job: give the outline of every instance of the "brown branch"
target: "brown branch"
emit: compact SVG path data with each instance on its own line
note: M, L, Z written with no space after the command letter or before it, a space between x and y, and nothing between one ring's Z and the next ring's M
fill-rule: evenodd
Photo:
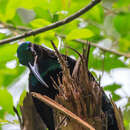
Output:
M102 50L102 51L109 52L115 54L119 56L123 56L127 58L130 58L130 54L125 54L114 50L102 47L97 44L91 43L90 44L91 46L96 47ZM73 41L79 42L85 44L87 44L87 40L76 39Z
M46 96L33 92L31 93L32 95L33 96L37 98L43 102L49 105L55 109L58 109L56 110L60 111L66 115L70 117L79 123L86 128L89 128L91 130L95 130L95 128L94 128L89 124L85 121L80 118L76 115L64 107L53 100Z
M21 26L15 26L11 24L3 23L5 22L0 21L0 24L4 27L0 27L0 29L3 28L1 29L6 28L16 30L23 31L21 32L25 31L29 31L33 29Z
M91 46L98 48L103 51L105 52L109 52L116 55L121 56L123 56L127 58L130 58L130 53L127 54L123 53L110 49L103 47L95 43L91 43L93 42L89 43ZM78 42L79 42L83 44L88 44L88 41L87 40L77 39L72 40ZM58 36L62 38L66 38L66 36L64 35L55 34Z
M23 124L22 120L15 106L13 106L13 109L15 113L16 114L20 124L20 128Z
M72 21L82 15L86 12L88 11L102 0L92 0L92 2L90 4L83 8L78 11L70 16L64 19L49 25L42 28L37 29L30 31L27 32L20 35L17 35L17 36L6 39L0 41L0 45L2 45L16 40L24 38L30 36L34 35L47 31L58 27L68 23Z

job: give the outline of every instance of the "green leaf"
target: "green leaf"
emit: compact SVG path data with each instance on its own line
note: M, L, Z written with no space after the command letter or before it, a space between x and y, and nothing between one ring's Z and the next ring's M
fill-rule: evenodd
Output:
M10 20L15 16L16 10L17 8L20 4L19 0L9 0L9 1L6 8L6 13L4 17L5 17L5 20Z
M36 7L41 7L47 9L48 9L48 0L46 0L42 1L42 5L40 0L33 1L31 0L24 1L26 0L19 0L21 1L17 0L9 0L9 1L6 8L6 14L4 16L4 20L7 21L8 20L12 20L15 15L17 7L18 8L32 9Z
M104 87L104 90L108 90L109 91L114 92L118 89L121 88L121 85L114 83L115 84L108 85Z
M97 55L93 55L93 51L94 51L91 47L91 52L89 56L90 57L89 60L90 58L89 62L89 66L92 68L99 70L104 70L108 72L112 69L122 67L127 67L127 65L126 65L121 61L119 60L119 56L115 55L111 55L113 54L107 52L106 54L105 52L105 57L103 60L102 56L104 56L104 54L100 53L103 51L99 51L99 54Z
M20 106L23 105L23 101L25 97L27 92L25 91L27 90L24 90L21 95L20 97L19 104Z
M66 34L67 35L73 30L77 29L79 21L79 20L76 19L70 23L63 26L61 26L55 29L57 33Z
M17 51L18 44L6 44L2 46L0 46L0 67L2 63L7 63L5 62L10 61L16 59L16 49ZM4 58L3 59L3 57L4 57Z
M123 114L124 123L126 130L130 130L130 124L129 126L130 122L130 115L129 117L130 113L130 97L128 97L128 101L124 109Z
M117 101L121 99L121 97L115 93L116 90L121 88L121 85L114 83L115 84L108 85L103 88L105 91L110 91L112 94L112 99L115 101Z
M17 67L13 69L5 68L1 69L0 67L0 75L1 73L0 78L0 86L8 87L11 83L16 82L16 80L19 80L17 79L19 75L23 73L24 70L25 72L25 68L24 67L16 66Z
M124 7L125 8L129 8L130 1L128 0L123 0L125 1L121 0L119 0L113 4L114 9L115 8L119 8Z
M48 7L50 11L51 12L55 13L56 12L62 10L64 5L62 5L63 0L62 2L62 0L58 0L54 1L56 0L50 0L52 1L48 1L49 5Z
M112 93L112 100L117 101L121 99L121 96L118 95L114 93Z
M90 30L94 33L94 36L90 38L89 37L89 41L96 43L105 38L103 37L105 36L101 36L101 32L100 28L95 25L88 25L86 28Z
M98 77L96 73L97 72L91 71L91 73L94 77L97 81L98 79Z
M50 13L48 9L46 9L39 7L34 7L34 10L36 14L36 19L41 19L41 18L46 20L47 21L51 22L52 18Z
M130 23L129 25L130 21L130 13L121 13L116 16L115 17L113 21L114 23L115 29L122 35L120 36L124 36L130 33Z
M0 40L4 39L5 37L6 39L6 34L4 33L0 33Z
M38 28L46 26L50 24L50 22L44 19L36 19L30 22L30 23L33 28Z
M91 30L87 29L74 29L76 30L72 30L67 36L66 39L67 41L75 39L79 39L79 38L83 39L87 39L92 37L93 35L94 37L94 34Z
M74 0L68 1L66 0L63 4L64 7L66 4L66 10L69 11L69 15L74 13L80 9L86 6L91 0Z
M121 37L119 40L119 49L122 53L122 51L126 53L126 52L130 52L130 41L129 43L130 39L130 35L128 34L129 35L125 37Z
M48 47L53 49L53 48L50 41L53 40L53 41L57 47L58 45L58 40L55 35L55 32L52 30L45 32L35 36L36 37L32 37L34 36L26 38L27 41L30 41L36 44L42 45L43 44L47 46Z
M7 4L9 0L0 0L0 5L2 5L0 8L0 13L4 14L5 13Z
M59 15L55 13L56 14L53 14L52 22L55 22L59 20Z
M104 20L104 11L102 6L101 5L97 5L95 6L88 12L84 15L82 17L86 19L89 19L90 21L90 19L94 21L95 22L102 23Z
M73 48L79 52L80 53L82 53L82 44L78 43L74 41L68 41L70 42L65 42L67 45ZM69 55L74 56L76 59L80 56L76 54L78 53L76 53L71 49L62 48L61 51L61 53L66 54L67 51L67 55Z
M25 24L23 23L21 18L20 17L17 12L16 12L14 16L11 20L8 20L8 23L13 24L13 26L21 26Z
M19 75L23 72L24 68L25 67L20 67L16 65L18 64L14 65L14 67L13 68L9 68L7 65L9 62L14 61L17 59L16 54L17 49L18 45L19 44L6 44L2 46L0 46L1 53L0 54L0 75L1 73L0 78L0 86L2 86L6 87L16 79L18 75Z
M3 108L1 109L5 111L3 112L9 112L7 113L13 114L13 99L11 95L8 91L7 89L2 89L1 87L0 92L0 106ZM1 110L0 109L0 111L1 111Z

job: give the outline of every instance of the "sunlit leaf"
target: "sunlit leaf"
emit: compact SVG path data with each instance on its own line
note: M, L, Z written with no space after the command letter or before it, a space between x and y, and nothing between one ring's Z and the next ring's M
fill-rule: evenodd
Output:
M26 90L24 90L21 95L20 97L19 104L19 105L23 105L23 101L26 95Z
M69 12L69 15L84 7L92 0L73 0L71 1L65 1L66 3L66 7ZM65 5L65 4L64 3L64 5Z
M117 1L109 0L105 0L98 4L87 12L78 18L69 23L49 31L33 36L28 37L19 41L30 41L33 43L46 46L50 48L53 48L49 40L53 40L53 41L57 47L59 42L58 40L59 36L65 36L67 37L62 39L63 43L68 45L82 53L83 44L73 41L75 39L86 39L93 43L98 43L102 41L100 40L110 39L112 44L111 49L117 49L121 52L128 53L130 52L130 43L129 45L130 37L130 21L129 4L129 0L115 0ZM35 1L29 0L0 0L0 6L1 4L0 13L0 40L15 35L23 33L19 29L15 29L6 27L12 33L8 34L4 34L3 21L6 25L10 24L15 27L20 26L28 27L32 29L35 29L43 27L62 19L66 18L87 5L92 0L33 0ZM12 113L12 106L13 104L12 97L8 91L8 87L13 83L18 82L20 76L26 68L19 65L16 53L18 45L16 44L6 44L0 46L0 105L2 108L2 110L0 106L0 117L4 117L6 113ZM89 68L93 68L94 70L105 71L110 72L112 69L121 67L124 68L129 66L123 61L125 60L120 60L120 57L111 53L103 52L99 49L91 48L89 58ZM104 87L104 89L111 92L113 101L117 101L121 99L121 97L115 93L116 90L121 89L122 86L115 84L111 84ZM124 109L124 122L127 130L129 130L129 124L130 120L129 111L129 104L128 102ZM73 50L69 49L62 48L61 53L67 54L77 58L79 57ZM23 99L25 95L26 91L23 91L19 103L22 104ZM98 80L96 73L92 72L92 73L96 78L97 82ZM20 111L18 105L17 107L18 111ZM96 49L99 52L95 53ZM0 130L1 130L1 123L0 125ZM130 59L126 59L126 61Z
M18 14L16 10L16 12L14 16L11 20L8 20L8 24L9 23L15 26L21 26L25 24L22 22L22 20Z
M5 44L7 45L0 46L0 67L1 65L1 64L7 62L5 61L9 61L15 59L16 59L16 52L18 45L19 44Z
M5 112L7 112L13 114L13 100L11 94L6 90L8 89L0 89L0 105L4 111Z
M52 0L50 1L49 2L49 7L48 7L50 11L54 13L54 12L62 10L64 5L62 5L63 0L62 2L62 0L55 0L57 1Z
M121 96L118 95L114 93L112 93L112 100L117 101L121 99Z
M130 33L130 23L129 25L130 21L130 13L121 13L115 17L114 20L114 25L117 31L123 36L128 35L126 34Z
M121 85L115 83L104 87L104 90L107 90L113 92L122 87L121 86Z
M8 87L9 85L15 81L16 81L16 80L20 74L22 74L25 69L26 68L22 67L17 66L17 67L13 69L8 69L10 68L1 67L3 68L2 70L0 66L0 75L1 73L0 78L0 86Z
M63 26L59 27L55 29L57 33L66 34L68 34L73 30L77 29L79 21L80 20L75 19L77 20L75 20L70 23Z
M0 33L0 40L5 39L3 38L7 38L6 37L5 33Z
M66 42L67 46L69 46L75 49L80 53L82 53L82 49L80 48L82 48L82 44L80 43L78 43L74 41L66 41L65 44ZM67 55L72 56L74 56L76 59L80 56L76 55L78 54L76 53L71 49L66 48L62 48L61 51L61 53L66 54L67 51Z
M46 9L39 7L34 7L34 10L36 14L36 19L40 19L41 18L46 20L50 22L51 22L52 19L51 14L48 9Z
M130 128L130 115L129 117L130 113L130 97L128 97L128 101L124 109L124 115L123 113L124 119L124 123L126 130L129 130Z
M94 37L94 34L91 30L87 29L77 29L73 30L68 34L66 38L67 40L71 40L80 38L84 39L91 38L93 35Z
M4 14L5 13L7 4L9 0L0 0L0 5L2 5L0 8L0 13Z
M5 19L7 20L11 19L15 16L16 10L20 4L20 1L18 0L9 0L8 4L7 5L6 10Z
M38 28L43 27L50 24L50 22L45 20L46 19L37 19L33 20L30 24L31 24L33 28Z
M121 8L122 7L129 8L130 2L129 0L123 0L125 1L119 0L115 2L113 6L115 8Z
M104 13L103 8L99 5L98 5L93 8L88 12L84 15L83 14L83 18L92 19L94 21L99 22L97 23L102 23L104 20ZM96 14L96 15L95 16L95 14Z
M128 33L128 36L120 38L119 41L119 50L122 51L126 52L130 52L130 41L129 43L130 39L130 35Z
M89 64L90 67L98 70L104 70L109 72L111 69L122 67L127 67L127 65L125 65L120 59L119 61L119 56L113 55L112 55L109 53L105 53L105 55L103 53L102 55L100 51L97 55L98 56L94 56L93 53L90 53ZM104 57L106 58L101 58L103 57L106 56ZM92 49L91 50L92 52Z

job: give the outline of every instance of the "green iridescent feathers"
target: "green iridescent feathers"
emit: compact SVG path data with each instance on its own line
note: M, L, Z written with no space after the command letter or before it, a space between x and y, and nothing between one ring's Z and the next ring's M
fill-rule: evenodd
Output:
M27 66L30 61L31 63L34 59L32 52L30 50L30 44L32 43L28 42L25 42L23 43L18 47L17 52L17 56L19 60L20 63Z

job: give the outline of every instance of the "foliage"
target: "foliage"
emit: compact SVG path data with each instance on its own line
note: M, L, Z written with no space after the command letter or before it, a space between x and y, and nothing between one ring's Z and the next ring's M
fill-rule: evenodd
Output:
M20 42L25 41L30 41L34 43L40 44L44 44L51 48L50 40L53 40L61 51L63 53L67 51L68 55L71 55L77 58L77 54L76 54L71 50L66 50L63 48L60 36L65 34L66 38L62 39L64 44L68 45L80 52L82 52L82 44L79 43L73 40L76 39L85 39L105 47L108 48L117 50L126 53L130 52L130 43L129 45L130 37L130 14L129 10L130 4L129 0L122 1L122 0L115 1L111 0L104 0L88 12L70 23L59 27L53 30L33 36L4 45L0 46L0 107L0 122L5 121L5 116L9 114L13 114L12 105L13 107L13 101L12 96L9 91L11 87L13 88L12 84L19 82L20 78L19 77L25 72L25 68L18 63L16 55L16 50ZM0 0L0 6L1 4L0 13L0 40L23 33L24 31L20 29L21 26L28 29L36 29L48 25L64 18L72 14L88 4L91 0L38 0L34 1L30 0ZM99 49L91 48L89 63L89 68L92 69L102 71L102 70L109 73L112 69L117 68L127 68L130 66L130 62L124 62L128 59L121 60L120 57L111 53L105 52L100 51ZM117 101L121 99L120 95L117 95L115 91L123 86L116 84L111 84L107 86L106 85L105 90L110 91L114 100ZM127 111L129 114L129 107L126 107L124 111L125 117L124 121L127 129L129 129L129 125L130 116L127 116ZM25 94L21 94L20 103L23 98Z

